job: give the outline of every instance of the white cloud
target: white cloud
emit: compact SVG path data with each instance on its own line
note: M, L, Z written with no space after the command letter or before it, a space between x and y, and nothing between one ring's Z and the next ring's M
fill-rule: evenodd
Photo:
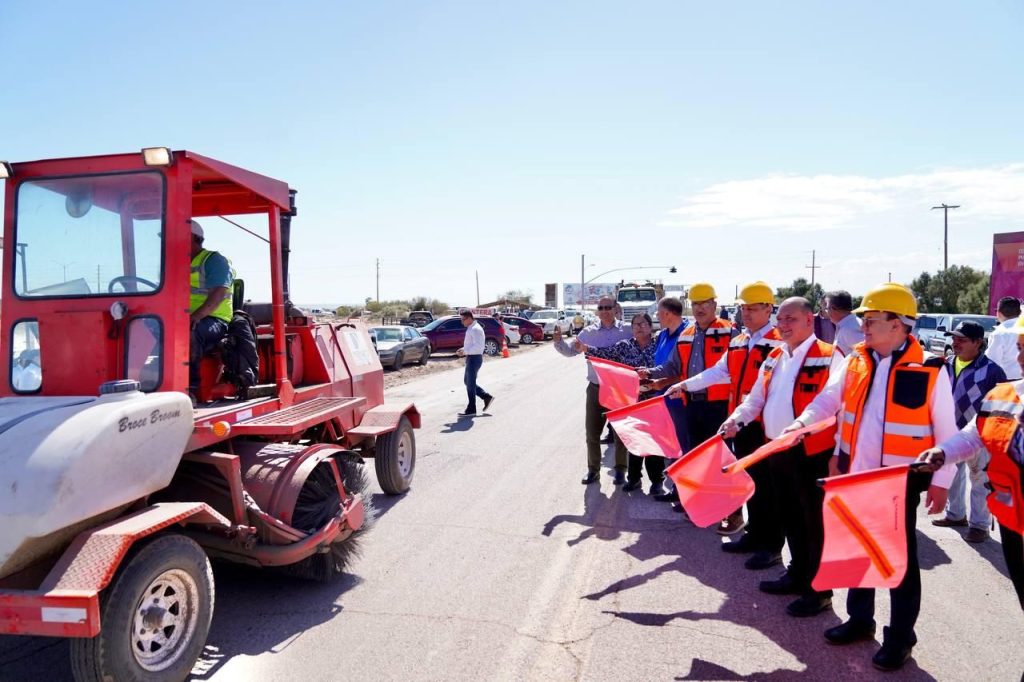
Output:
M731 228L746 227L790 231L813 231L856 227L866 221L899 224L899 216L906 211L919 212L943 202L963 205L954 213L961 219L969 219L974 223L992 221L1024 221L1024 164L1016 163L987 168L965 169L938 169L925 173L876 178L852 175L821 175L807 176L783 174L754 179L713 184L685 199L683 205L669 212L670 218L658 224L662 227L685 228Z

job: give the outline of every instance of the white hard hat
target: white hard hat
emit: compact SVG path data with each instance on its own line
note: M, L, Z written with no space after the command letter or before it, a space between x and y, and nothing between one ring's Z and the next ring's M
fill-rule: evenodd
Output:
M194 220L190 220L191 228L191 233L196 236L198 236L201 240L204 239L204 234L202 226L198 222Z

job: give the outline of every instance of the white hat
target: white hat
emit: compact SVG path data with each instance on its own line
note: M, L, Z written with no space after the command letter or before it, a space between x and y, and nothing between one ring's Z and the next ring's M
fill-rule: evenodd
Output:
M198 236L201 240L204 239L204 232L202 226L198 222L194 220L190 220L191 228L191 232L193 235Z

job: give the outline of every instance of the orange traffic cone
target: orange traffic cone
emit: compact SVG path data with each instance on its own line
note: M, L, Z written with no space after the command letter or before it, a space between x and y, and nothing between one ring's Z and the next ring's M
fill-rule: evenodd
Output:
M508 341L507 337L503 337L501 356L502 358L506 358L510 357L508 345Z

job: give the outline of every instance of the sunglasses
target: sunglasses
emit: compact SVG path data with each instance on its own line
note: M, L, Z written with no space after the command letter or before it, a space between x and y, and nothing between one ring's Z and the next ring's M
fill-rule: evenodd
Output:
M614 306L606 306L598 305L596 310L603 311L607 311L614 310Z

